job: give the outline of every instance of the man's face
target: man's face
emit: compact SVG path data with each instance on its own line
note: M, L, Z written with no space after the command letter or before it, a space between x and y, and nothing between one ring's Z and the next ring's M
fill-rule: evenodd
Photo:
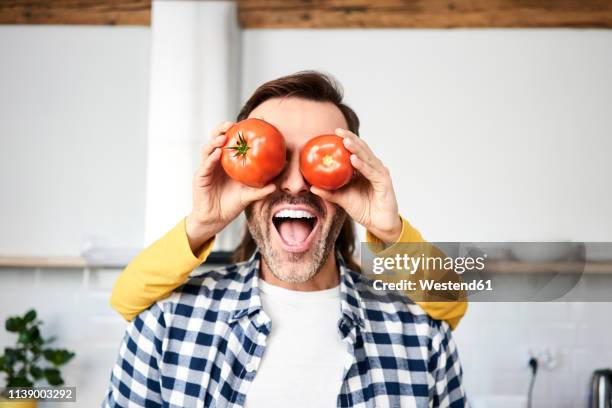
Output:
M260 250L265 262L275 277L285 282L296 283L306 282L314 276L326 262L334 247L334 243L347 214L339 207L320 198L309 191L310 186L302 177L299 167L299 157L302 146L312 137L323 134L333 134L336 128L347 128L347 124L340 110L333 103L311 101L298 98L270 98L252 111L249 117L263 119L272 124L283 134L287 147L287 164L283 172L273 181L277 186L276 192L264 199L251 204L245 211L249 229Z

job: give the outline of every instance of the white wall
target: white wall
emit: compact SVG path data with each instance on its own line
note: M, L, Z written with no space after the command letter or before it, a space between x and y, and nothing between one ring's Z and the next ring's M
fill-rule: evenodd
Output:
M143 241L147 110L149 63L149 28L53 26L0 26L0 183L1 187L0 222L0 255L78 255L83 236L93 235L106 245L124 247L141 246Z
M282 75L309 68L328 71L344 84L346 100L358 113L362 121L361 134L391 169L401 210L428 239L440 241L493 241L543 239L612 240L612 190L611 186L612 162L609 158L612 144L612 31L594 30L246 30L243 34L243 100L262 82Z
M612 166L606 155L612 148L612 90L612 34L608 31L536 30L463 30L432 31L410 30L246 30L243 34L242 93L243 100L264 80L306 68L322 69L336 75L345 86L347 99L362 117L362 134L391 168L402 212L431 240L503 240L540 239L612 240L612 189L608 188ZM141 246L144 222L149 47L149 31L145 28L2 26L0 30L0 87L0 181L3 187L0 242L0 254L77 255L83 235L96 235L114 246Z

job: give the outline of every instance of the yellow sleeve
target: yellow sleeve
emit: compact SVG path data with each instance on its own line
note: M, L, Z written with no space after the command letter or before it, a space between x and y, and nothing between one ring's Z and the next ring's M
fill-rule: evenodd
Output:
M461 319L465 315L467 308L467 301L461 301L427 302L417 302L416 303L422 307L429 316L437 320L443 320L447 322L452 329L455 329ZM409 242L417 243L425 241L419 232L405 219L401 216L402 222L402 231L396 243ZM371 250L375 253L383 251L392 253L394 249L392 245L387 247L383 242L368 231L366 233L366 239Z
M110 302L112 307L127 320L131 320L158 300L163 299L170 295L172 291L185 282L192 271L205 261L212 250L214 243L214 237L204 244L197 254L193 253L189 245L185 228L186 223L184 218L176 226L160 239L144 250L134 259L129 264L120 275L113 288Z
M185 218L164 236L143 251L124 269L114 286L111 297L111 306L127 320L131 320L141 312L157 301L170 295L172 291L185 282L191 272L206 260L212 250L214 243L214 237L205 243L197 254L193 255L188 242L185 227ZM416 302L433 318L446 321L454 329L467 310L467 302ZM401 235L397 242L424 242L420 233L402 218L403 225ZM384 244L375 236L368 231L365 236L369 244L374 247L384 248Z

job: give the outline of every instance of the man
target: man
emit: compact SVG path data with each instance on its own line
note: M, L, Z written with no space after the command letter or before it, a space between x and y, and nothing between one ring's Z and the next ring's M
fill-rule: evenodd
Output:
M228 406L267 407L467 407L461 380L461 368L448 323L430 318L422 308L401 295L373 290L370 280L351 269L359 269L351 258L354 241L350 218L367 228L370 239L389 245L410 234L422 239L399 214L390 174L364 141L357 137L359 122L354 112L342 102L342 93L330 78L315 72L303 72L266 83L247 101L238 118L257 117L274 124L286 138L288 158L286 168L271 184L259 189L244 186L226 176L218 164L229 123L220 125L202 151L202 164L194 179L193 210L184 222L133 261L117 284L127 289L114 293L113 306L128 309L126 304L148 305L150 301L126 292L146 293L151 288L168 286L166 272L151 273L176 252L190 252L185 256L201 260L209 254L213 237L244 210L249 230L236 254L246 262L194 276L172 294L138 315L127 329L104 406L224 407ZM333 132L342 137L359 177L341 190L331 192L307 185L299 170L299 149L312 137ZM174 263L163 270L188 270L193 268Z

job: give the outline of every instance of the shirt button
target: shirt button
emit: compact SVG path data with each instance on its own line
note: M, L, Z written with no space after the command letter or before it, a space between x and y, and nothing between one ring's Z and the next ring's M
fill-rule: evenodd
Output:
M246 372L251 372L255 371L256 367L256 365L255 361L252 360L246 364L245 369L248 371Z

